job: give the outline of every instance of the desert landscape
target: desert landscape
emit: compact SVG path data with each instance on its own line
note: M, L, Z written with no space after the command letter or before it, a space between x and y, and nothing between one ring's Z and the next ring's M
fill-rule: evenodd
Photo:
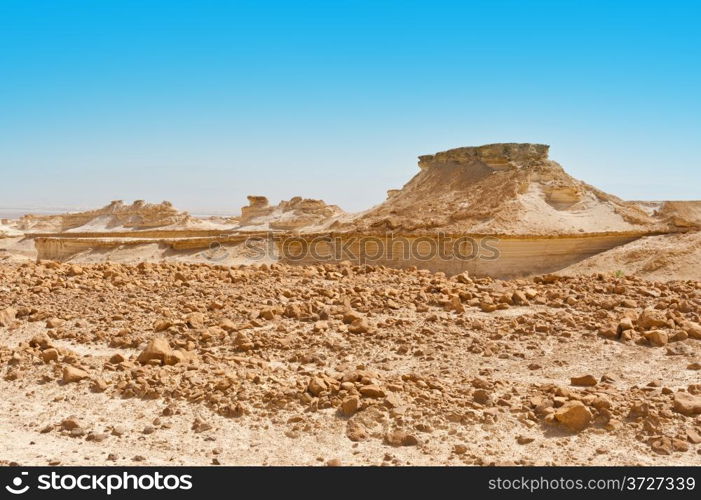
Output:
M28 215L0 221L0 417L1 464L55 465L701 465L701 201L625 201L569 176L542 144L504 143L453 149L419 157L419 172L400 189L389 189L385 202L355 214L323 201L296 197L273 206L262 194L252 195L237 215L201 218L176 209L171 203L115 202L94 210L53 215Z

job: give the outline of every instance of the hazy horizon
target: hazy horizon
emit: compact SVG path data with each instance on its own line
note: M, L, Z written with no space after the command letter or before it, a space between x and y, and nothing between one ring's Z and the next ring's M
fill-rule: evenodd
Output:
M576 178L628 200L701 199L701 171L697 149L701 136L701 35L697 27L701 7L689 2L634 2L572 4L548 1L402 2L237 2L209 3L124 0L120 2L9 0L0 3L0 206L97 208L115 199L172 202L175 207L195 213L216 212L238 213L248 194L265 195L274 203L297 196L322 199L354 213L384 201L386 190L400 187L418 172L417 156L452 148L498 142L537 142L551 145L550 156Z

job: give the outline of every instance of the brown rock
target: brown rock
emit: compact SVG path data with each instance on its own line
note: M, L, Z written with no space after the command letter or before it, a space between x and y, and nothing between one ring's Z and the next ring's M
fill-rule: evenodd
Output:
M657 347L661 347L667 344L669 340L667 333L661 330L653 330L645 333L645 337L651 345Z
M519 435L517 438L517 443L521 445L529 444L535 440L535 438L528 436L523 435Z
M17 311L15 308L8 307L0 311L0 326L4 326L6 327L11 325L16 319Z
M212 425L204 420L199 416L195 418L195 419L192 425L192 430L197 433L204 432L213 429Z
M346 324L351 324L356 321L365 319L363 315L357 312L352 310L349 310L343 313L343 322Z
M238 332L234 343L238 350L243 351L247 351L253 349L254 345L249 336L244 332Z
M341 414L347 417L350 417L356 413L360 405L360 399L356 396L352 396L347 398L342 402L341 407Z
M525 293L526 292L524 292L520 290L515 290L517 291L514 291L511 298L513 303L516 305L528 305L529 303L528 299Z
M50 319L46 321L46 327L50 329L52 329L60 327L64 322L62 319L56 318L50 318Z
M203 313L195 312L189 314L185 317L185 321L189 327L195 329L199 329L204 328L205 324L205 317Z
M638 326L644 329L647 329L663 327L667 325L667 320L662 312L653 308L649 307L644 309L637 321Z
M360 318L353 321L348 327L348 332L355 334L359 334L368 333L371 328L368 322L365 318Z
M103 392L107 389L108 385L106 381L105 380L101 378L97 378L93 383L92 387L90 388L95 392Z
M632 319L628 317L624 317L619 323L617 327L617 333L620 334L624 331L632 330L634 327Z
M75 416L70 416L62 421L61 424L61 428L64 430L68 430L68 431L81 427L80 423L77 417Z
M591 374L581 376L577 377L571 377L571 385L576 386L586 386L588 387L597 385L597 379Z
M674 397L673 407L676 412L689 416L701 414L701 396L697 396L684 392L677 392Z
M52 346L51 344L51 340L46 333L41 333L32 337L28 344L32 347L36 347L44 350Z
M127 430L125 426L119 424L112 427L112 434L119 437L125 434Z
M69 383L78 382L88 377L89 375L87 372L79 368L70 365L65 367L64 366L62 377L64 383Z
M399 430L388 432L385 438L386 443L392 446L414 446L418 445L418 440L415 436Z
M359 392L364 396L372 398L381 398L385 396L385 392L379 387L375 385L367 385L360 387Z
M226 331L230 333L238 329L236 325L231 319L225 318L219 323L219 327Z
M458 454L456 455L461 455L466 453L468 449L466 445L460 444L455 444L453 448L453 453Z
M352 419L348 421L346 429L346 436L352 441L356 442L365 440L369 438L368 432L362 424Z
M673 439L672 440L672 446L675 451L684 452L688 451L689 450L689 446L687 442L681 439L677 439L675 438Z
M110 357L109 363L114 364L118 364L123 362L126 360L124 356L119 353L117 353Z
M476 389L473 393L473 400L478 403L483 405L488 403L492 400L487 390L483 389Z
M167 340L163 338L158 337L150 340L145 349L138 356L137 361L142 364L147 364L155 360L159 361L164 364L166 363L166 359L170 359L173 353Z
M687 333L689 337L694 339L701 340L701 324L694 322L688 321L683 326L683 330Z
M315 396L319 396L323 392L328 390L328 386L322 378L318 377L313 377L310 381L308 385L307 389L309 393Z
M697 444L701 443L701 434L695 430L693 429L687 429L686 434L687 440L693 444Z
M465 284L472 284L472 280L470 279L468 271L464 271L464 272L454 276L454 278L457 282Z
M50 348L45 350L41 353L42 360L46 363L48 363L52 361L57 361L59 356L59 355L58 351L54 348Z
M496 304L487 302L480 302L480 307L483 312L492 312L496 311L498 307Z
M651 443L651 447L654 452L663 455L670 455L672 452L672 444L671 439L667 437L660 438L662 439L655 440Z
M578 432L586 428L590 423L592 418L592 414L586 406L579 401L570 401L555 411L554 416L557 421L573 432Z
M168 320L162 319L156 321L153 326L153 330L156 332L160 332L166 330L172 326L172 322Z
M83 268L77 265L71 265L68 271L68 275L71 276L77 276L82 275L84 271Z

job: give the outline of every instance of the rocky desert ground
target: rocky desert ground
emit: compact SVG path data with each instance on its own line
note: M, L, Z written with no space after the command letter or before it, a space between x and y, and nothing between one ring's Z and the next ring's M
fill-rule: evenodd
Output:
M420 172L401 189L388 191L388 200L360 214L346 214L337 206L298 197L271 206L264 196L251 196L239 216L197 219L168 204L114 203L93 211L2 220L0 246L0 463L30 465L579 465L701 465L701 202L627 202L570 177L548 154L547 145L497 144L457 149L420 157ZM284 238L307 242L319 237L382 242L392 236L429 246L444 236L493 238L497 251L493 259L404 258L387 249L370 259L358 259L352 244L330 258L293 259ZM249 238L275 235L275 250L261 258L250 253Z

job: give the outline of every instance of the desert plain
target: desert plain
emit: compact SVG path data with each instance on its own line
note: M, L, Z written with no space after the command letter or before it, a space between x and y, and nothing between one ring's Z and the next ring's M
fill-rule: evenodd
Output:
M389 189L386 201L363 212L350 214L323 201L296 197L272 206L263 195L250 196L239 216L199 218L178 210L171 203L114 202L95 210L1 220L0 235L0 464L38 465L701 465L701 201L625 201L569 176L549 155L547 145L506 143L461 148L419 157L419 172L401 189Z

